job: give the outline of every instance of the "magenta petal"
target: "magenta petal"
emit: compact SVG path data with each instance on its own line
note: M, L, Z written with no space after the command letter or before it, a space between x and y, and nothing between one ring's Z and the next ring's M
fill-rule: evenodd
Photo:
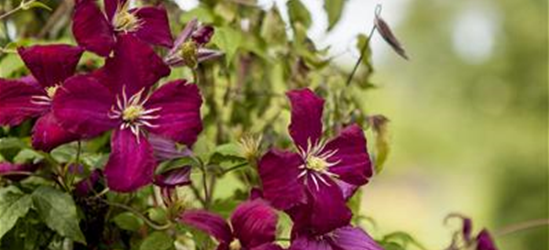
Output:
M68 45L57 44L53 45L37 45L27 48L21 47L17 49L20 56L33 75L43 87L47 87L61 84L66 79L74 74L78 63L83 52L81 48Z
M362 129L358 125L354 124L347 127L341 131L340 135L331 141L326 146L326 151L336 151L338 152L329 159L330 162L335 162L340 161L337 165L330 167L329 171L338 175L340 180L355 185L363 185L368 182L368 178L372 176L372 165L366 147L366 140Z
M253 247L249 250L285 250L282 247L276 244L271 243L267 243L259 246Z
M300 171L298 167L302 164L299 155L294 153L274 150L269 150L262 158L259 163L259 173L262 183L264 198L272 204L276 209L284 210L306 201L306 197L304 189L304 184L298 178Z
M185 224L189 225L207 233L217 239L221 245L227 246L231 242L233 238L230 227L224 219L218 215L202 210L186 211L180 216L179 221Z
M76 195L81 196L86 196L90 194L94 189L94 188L99 181L102 177L102 173L101 170L97 169L92 172L90 176L74 184L74 191Z
M107 57L110 53L115 44L114 32L111 25L99 8L95 0L81 0L76 3L73 18L72 30L77 43L82 47L103 57Z
M202 26L198 28L194 33L193 31L192 37L193 41L199 45L202 46L208 43L211 39L214 34L214 29L212 26L206 25L207 26Z
M383 248L378 244L363 230L361 228L349 226L345 226L337 229L331 233L331 238L330 236L331 243L336 249L353 250L383 250Z
M178 142L191 146L196 140L198 135L202 130L202 122L200 116L200 108L202 103L202 99L196 84L187 84L185 80L177 80L164 85L154 92L146 104L146 109L154 109L159 108L160 110L154 114L160 117L151 122L157 126L148 130L152 133L166 137Z
M111 89L113 93L121 93L125 87L127 97L129 97L143 89L148 89L153 85L161 78L170 74L170 69L154 51L150 46L142 42L138 39L131 35L120 35L114 49L114 57L107 59L105 66L98 71L96 75L104 85Z
M174 141L163 137L152 134L149 134L148 139L154 150L155 157L160 161L172 160L175 159L185 157L192 155L192 151L187 148L179 149Z
M321 136L322 132L322 117L324 100L317 96L309 89L303 89L299 90L294 90L287 93L291 103L291 122L289 129L290 134L297 146L301 147L302 149L306 149L309 141L314 144L316 144Z
M326 176L324 178L329 185L319 183L319 188L312 184L307 185L310 195L311 195L309 211L310 215L310 230L316 235L324 234L349 224L352 217L352 212L347 206L342 193L336 183Z
M141 26L135 33L136 36L146 42L154 45L158 45L170 48L173 46L173 39L171 35L167 13L164 7L143 7L142 8L136 9L134 13L138 19L142 22Z
M294 240L290 246L289 250L340 250L338 249L334 249L329 243L326 239L319 238L317 239L313 237L300 236Z
M252 248L266 243L270 243L274 241L276 236L276 228L278 220L278 217L274 209L269 206L262 200L255 200L253 201L248 201L241 204L236 208L231 217L231 224L233 228L234 235L241 243L245 249Z
M29 172L27 173L34 172L38 167L38 165L34 164L15 164L8 162L0 162L0 176L13 181L19 181L29 176L30 175L20 174L15 174L15 172ZM9 174L9 173L13 173L14 174Z
M72 132L87 138L96 136L118 125L117 121L108 117L108 114L114 102L114 95L94 78L89 76L79 75L68 79L62 87L58 89L53 101L53 112L57 120L63 127Z
M360 186L350 184L343 181L341 181L337 179L333 179L342 191L344 199L347 200L353 196L359 188Z
M80 137L76 134L74 134L64 129L59 123L54 116L52 112L49 112L38 119L33 128L32 143L33 147L46 152L50 151L56 147L61 145L78 139Z
M476 250L497 250L497 248L489 232L485 229L483 229L479 234L477 237L477 245Z
M104 4L105 12L107 16L108 20L112 20L113 17L116 12L117 8L122 6L128 1L126 0L104 0Z
M35 117L45 112L49 109L49 105L40 105L32 103L32 96L45 96L45 93L41 87L37 85L20 81L16 81L4 79L0 79L0 125L14 126L19 124L29 118Z
M191 166L182 166L184 167L169 170L163 173L156 175L154 181L155 185L162 187L174 188L178 186L187 185L191 183L190 175L191 173Z
M154 171L157 165L153 154L153 150L146 138L141 135L139 139L128 129L122 130L114 130L111 141L111 154L105 168L105 174L108 186L111 190L121 192L131 192L152 182L153 181Z

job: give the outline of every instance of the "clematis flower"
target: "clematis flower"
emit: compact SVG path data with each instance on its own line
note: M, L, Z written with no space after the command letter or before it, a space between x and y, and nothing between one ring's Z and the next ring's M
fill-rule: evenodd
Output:
M129 9L129 0L104 0L104 12L101 11L95 0L76 0L72 30L78 44L87 50L95 53L101 56L108 57L118 39L119 35L124 34L130 34L135 36L152 45L158 45L171 48L173 44L166 10L162 7L151 7L153 6Z
M292 109L291 120L289 131L297 148L297 153L277 150L271 150L259 161L259 173L263 187L263 195L276 209L287 210L295 206L307 204L312 218L310 225L315 230L315 234L322 235L349 224L352 214L346 205L346 201L358 187L367 183L372 174L372 165L366 147L366 140L362 129L357 125L351 125L343 129L338 136L329 141L321 140L322 124L321 120L324 101L308 89L291 91L287 94L291 102Z
M230 225L220 216L207 211L200 210L188 211L182 214L178 220L182 223L187 224L207 233L215 238L219 243L217 250L282 250L281 247L273 243L276 235L276 227L278 218L276 212L262 200L255 200L241 203L234 211L230 219Z
M130 35L122 35L114 49L114 57L107 59L105 66L93 74L77 76L68 79L63 87L59 89L53 104L53 109L61 124L69 130L88 137L92 137L113 129L111 141L111 153L104 171L108 187L113 191L130 192L152 182L154 171L157 165L152 146L148 139L149 134L165 137L188 146L193 144L202 128L200 117L201 96L196 85L188 83L184 80L177 80L165 84L154 91L150 89L160 78L168 75L170 70L147 44Z
M22 173L31 173L35 171L39 166L40 165L34 164L21 164L6 162L0 162L0 177L1 177L14 181L19 181L24 179L29 176L28 175Z
M451 214L446 218L445 222L452 218L458 218L462 220L462 226L461 231L455 234L451 244L447 249L450 250L468 249L485 250L497 250L495 243L490 233L486 229L482 229L475 237L472 232L473 231L472 220L469 218L460 214Z
M185 27L177 38L173 46L164 59L167 64L174 67L179 66L187 66L191 68L195 68L200 63L204 61L220 57L224 54L219 51L205 48L204 46L210 41L214 33L214 28L211 26L199 26L197 20L193 18Z
M154 180L154 184L160 188L164 204L168 207L176 201L174 198L175 194L174 193L177 187L191 184L191 180L190 176L191 172L191 166L184 166L179 168L171 169L155 176Z
M55 45L38 45L26 48L22 47L18 49L18 53L33 76L25 77L19 80L14 80L0 79L0 125L15 126L28 119L38 117L32 132L32 144L34 148L45 151L49 151L62 144L78 139L78 135L69 132L60 126L51 111L51 103L56 92L66 79L74 74L78 63L83 52L83 50L77 47L66 45L57 44Z
M321 236L315 235L299 235L292 240L289 250L316 250L320 249L325 250L383 250L383 248L372 239L365 231L360 228L348 225L343 227L338 228L331 232Z

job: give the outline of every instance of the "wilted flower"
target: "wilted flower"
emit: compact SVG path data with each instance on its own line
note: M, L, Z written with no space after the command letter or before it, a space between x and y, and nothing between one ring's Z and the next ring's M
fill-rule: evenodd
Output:
M322 234L330 232L340 227L348 225L353 213L346 207L346 199L352 195L358 186L366 184L372 173L372 166L367 152L365 136L361 128L357 125L351 125L343 129L337 137L328 142L321 140L322 128L322 115L324 101L308 89L291 91L287 94L292 104L292 115L289 130L299 153L275 150L270 151L259 161L259 172L262 182L264 197L279 209L286 210L298 205L307 204L312 218L311 227L315 229L317 234Z
M241 148L242 154L242 156L250 162L255 162L260 155L261 151L260 146L261 148L262 135L255 136L249 135L245 135L240 139L239 143Z
M188 83L184 80L177 80L165 84L151 94L150 88L161 78L169 74L170 70L148 45L129 35L124 35L119 37L113 58L108 58L105 66L90 76L76 76L68 79L64 87L59 90L53 105L54 112L63 126L72 131L90 137L97 135L114 128L111 141L111 154L105 169L107 184L111 190L123 192L133 191L153 181L153 175L157 164L152 147L148 140L148 133L155 134L189 146L193 144L202 128L200 117L201 96L196 85Z
M254 200L241 203L234 211L230 219L230 225L220 216L207 211L200 210L188 211L184 213L180 216L180 222L192 226L209 234L215 238L219 244L216 250L282 250L282 248L274 243L276 234L276 229L278 218L276 212L262 200Z
M471 249L482 250L498 250L490 234L486 229L482 229L477 235L476 237L472 235L472 220L469 218L459 214L451 214L446 218L446 222L447 221L452 218L457 218L462 219L462 227L460 232L455 234L451 244L447 249L450 250L461 250L459 249L467 250Z
M198 20L194 19L188 23L177 38L173 46L164 59L167 64L171 66L186 66L191 68L195 68L200 63L207 60L219 57L224 54L219 51L205 48L204 46L210 41L214 33L214 28L211 26L198 26Z
M100 9L95 0L77 0L76 2L72 28L75 38L79 45L86 49L104 57L108 56L114 47L119 35L124 34L131 34L152 45L158 45L171 48L173 44L173 39L171 34L166 10L162 7L154 7L150 6L132 9L129 9L129 0L104 0L104 14Z
M166 206L169 206L174 203L174 193L177 187L191 184L191 180L190 176L191 172L191 166L184 166L182 167L168 170L162 173L158 174L154 177L154 184L160 188L163 200Z
M51 110L51 104L58 89L63 85L65 80L74 74L78 63L83 52L80 48L67 45L39 45L26 48L22 47L18 49L18 53L34 77L26 77L20 80L14 80L0 79L0 125L14 126L29 118L39 117L34 126L33 130L32 141L33 147L45 151L49 151L62 144L78 139L77 135L67 131L59 125Z
M1 177L14 181L19 181L29 176L29 175L23 173L31 173L35 171L38 167L38 165L36 164L21 164L6 162L0 162L0 177Z

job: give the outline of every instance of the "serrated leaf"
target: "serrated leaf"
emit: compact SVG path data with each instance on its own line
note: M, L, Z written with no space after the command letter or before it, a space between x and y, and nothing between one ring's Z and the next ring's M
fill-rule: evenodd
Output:
M327 13L328 19L328 30L331 30L340 19L343 11L344 3L345 5L345 0L325 0L325 2L324 7Z
M229 27L223 27L216 29L215 33L213 37L212 41L219 49L225 53L225 57L227 65L228 65L232 62L233 58L241 44L242 40L242 36L240 31L234 29Z
M168 235L167 233L163 232L153 232L143 241L140 247L140 250L164 250L173 249L174 247L174 242L173 238Z
M124 212L119 214L113 219L113 220L118 227L125 230L129 231L133 231L135 232L139 230L142 226L143 225L143 221L135 216L133 213L129 212Z
M293 28L296 23L300 23L307 28L309 28L312 23L312 19L308 9L302 4L300 0L289 0L287 3L288 12L290 20L292 26Z
M41 186L33 192L32 196L33 204L41 218L46 224L50 228L58 233L75 241L80 242L85 244L85 239L80 229L77 214L75 203L70 195L54 188L45 186Z
M10 230L14 227L18 219L26 215L32 205L32 201L31 196L23 193L18 189L12 186L0 189L0 239Z

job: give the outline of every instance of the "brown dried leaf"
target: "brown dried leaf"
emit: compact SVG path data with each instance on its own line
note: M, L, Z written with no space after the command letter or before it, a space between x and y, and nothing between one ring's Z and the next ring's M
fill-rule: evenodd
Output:
M409 58L404 48L392 31L390 27L383 19L378 12L376 15L374 21L375 26L378 32L383 38L393 49L396 53L402 57L407 60L409 60Z

